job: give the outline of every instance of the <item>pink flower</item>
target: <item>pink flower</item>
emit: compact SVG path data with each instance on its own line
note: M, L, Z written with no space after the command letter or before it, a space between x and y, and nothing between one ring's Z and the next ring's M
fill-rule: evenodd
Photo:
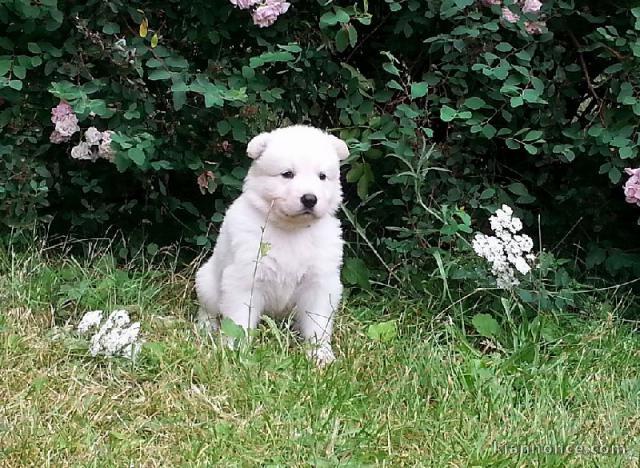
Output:
M501 0L480 0L480 3L484 6L500 5L501 4Z
M626 202L640 206L640 168L633 169L629 168L626 168L625 171L630 177L627 181L624 186L624 193Z
M525 0L522 9L523 13L534 13L538 12L541 8L542 6L542 2L538 0Z
M283 0L267 0L267 2L257 7L252 13L253 20L254 24L262 28L270 26L276 21L278 16L286 12L291 4Z
M69 137L80 130L78 124L78 120L75 114L70 114L65 116L59 120L55 124L55 130L63 136L65 137Z
M57 144L68 141L73 134L80 130L77 117L72 108L66 101L61 101L58 105L51 110L51 120L55 125L55 129L50 136L50 141Z
M72 148L71 153L71 157L75 159L84 160L90 160L94 159L92 153L91 149L89 144L85 142L81 142Z
M115 155L112 147L111 146L111 137L112 131L107 130L102 132L102 136L101 142L98 148L98 156L102 158L106 159L110 161L113 161Z
M260 0L229 0L234 6L240 9L247 9L251 7L260 2Z
M502 10L502 18L506 21L510 23L517 23L520 17L509 9L508 7L503 7Z
M55 144L59 144L65 142L69 140L69 137L66 137L60 134L58 131L55 130L51 133L50 138L50 142Z
M69 115L74 114L72 107L65 101L61 101L56 107L52 108L51 113L52 115L51 120L54 124L63 119Z
M98 131L95 127L89 127L85 132L85 138L86 142L90 145L96 145L100 144L100 141L102 137L102 132Z

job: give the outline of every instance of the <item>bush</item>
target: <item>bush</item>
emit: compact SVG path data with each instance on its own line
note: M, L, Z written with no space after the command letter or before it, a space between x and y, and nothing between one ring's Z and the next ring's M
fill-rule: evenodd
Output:
M2 222L11 227L29 226L36 221L51 223L52 231L94 236L115 225L123 230L134 248L145 238L161 244L180 238L200 246L210 245L228 202L238 194L249 160L243 155L247 139L263 130L294 122L328 128L349 142L352 153L346 173L346 194L349 219L362 226L349 239L366 238L391 267L402 264L419 273L430 248L454 246L457 234L470 231L472 219L484 219L501 204L511 205L530 227L540 222L545 244L572 252L586 268L606 267L611 274L640 275L636 245L638 208L624 202L625 167L637 167L640 63L640 9L607 2L545 1L539 13L531 0L523 4L490 0L386 0L382 2L296 1L271 27L253 26L249 10L237 9L228 0L140 2L71 2L12 0L0 3L0 126ZM63 101L70 104L82 130L65 142L51 143L51 110ZM97 147L76 149L89 126L109 133L114 158L97 158ZM347 270L354 282L362 282L362 269L352 263Z

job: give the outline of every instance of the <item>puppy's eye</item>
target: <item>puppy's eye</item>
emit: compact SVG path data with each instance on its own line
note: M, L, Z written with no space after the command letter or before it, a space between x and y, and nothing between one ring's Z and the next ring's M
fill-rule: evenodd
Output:
M326 174L321 172L319 175L320 180L325 180L327 178Z
M292 179L294 177L294 173L291 171L286 171L281 174L282 176L283 177L287 179Z

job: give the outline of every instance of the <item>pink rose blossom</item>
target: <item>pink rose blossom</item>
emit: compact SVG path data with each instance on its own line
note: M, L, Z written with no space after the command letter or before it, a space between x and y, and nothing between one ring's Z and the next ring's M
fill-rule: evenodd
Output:
M111 137L112 131L107 130L102 133L102 139L98 149L98 153L99 157L106 159L110 161L113 161L115 155L112 147L111 146Z
M247 9L255 5L261 1L259 0L230 0L230 4L231 3L236 7L240 9Z
M75 159L84 160L90 160L94 159L91 149L88 143L84 142L80 142L80 143L72 148L71 153L71 157Z
M78 120L75 114L70 114L57 121L55 125L55 130L63 136L65 137L69 137L80 130L78 124Z
M95 127L89 127L85 132L85 138L86 142L90 145L96 145L100 144L100 141L102 137L102 132L98 131Z
M72 108L66 101L61 101L58 105L51 110L51 120L55 125L55 129L50 136L50 141L57 144L68 141L73 134L80 130L77 117Z
M502 18L506 21L510 23L517 23L519 19L519 15L513 12L507 7L503 7L502 10Z
M522 9L523 13L534 13L539 12L542 6L542 2L538 0L525 0Z
M280 0L268 0L267 2L257 7L252 13L253 20L254 24L262 28L270 26L277 20L278 16L286 12L290 8L290 3Z
M69 137L66 137L60 134L58 131L55 130L51 133L50 138L50 142L55 144L59 144L65 142L69 140Z
M52 108L51 113L52 115L51 120L54 124L63 119L67 116L73 114L74 112L70 105L65 101L61 101L56 107Z
M625 171L630 177L627 181L624 186L624 193L626 202L640 206L640 168L633 169L629 168L626 168Z

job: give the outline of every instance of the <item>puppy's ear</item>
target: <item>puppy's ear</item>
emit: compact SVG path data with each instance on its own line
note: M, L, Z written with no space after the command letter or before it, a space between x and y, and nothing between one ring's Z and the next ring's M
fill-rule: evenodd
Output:
M342 140L332 135L327 135L335 149L338 156L341 161L345 159L349 156L349 149L346 143Z
M266 148L270 137L270 133L266 132L260 134L256 136L248 143L247 150L247 154L250 158L255 160L260 157Z

